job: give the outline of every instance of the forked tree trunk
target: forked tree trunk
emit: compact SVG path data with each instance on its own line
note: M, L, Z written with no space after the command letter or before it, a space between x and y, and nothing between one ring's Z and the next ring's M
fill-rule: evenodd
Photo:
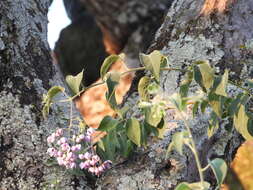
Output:
M58 106L52 108L49 121L42 120L41 111L41 97L51 85L61 83L51 62L46 36L47 29L47 11L51 0L40 1L36 0L19 1L15 0L1 0L0 5L0 133L0 189L41 189L56 178L61 182L60 189L75 189L76 187L85 188L85 181L75 180L65 174L60 170L45 166L47 144L45 139L49 132L57 127L56 123L60 124L64 123L60 119L66 110L62 108L63 113L59 111ZM235 1L230 4L224 13L214 13L208 16L200 16L199 14L204 4L204 0L175 0L166 17L163 24L156 35L156 40L149 50L158 49L168 56L172 66L185 67L196 60L206 59L221 70L231 68L230 76L234 79L244 79L252 76L252 52L241 48L245 43L253 38L252 21L253 2L248 0ZM164 140L153 145L149 151L136 157L134 161L117 167L106 175L98 185L104 189L171 189L181 181L196 181L198 177L194 162L190 153L183 156L174 155L167 162L163 161L165 148L171 138L172 131ZM202 162L206 162L206 156L214 157L221 156L229 162L233 158L235 150L241 144L241 138L236 132L228 133L222 128L214 139L208 140L204 137L208 118L200 114L198 119L192 122L194 129L194 135L198 143L198 147L201 151ZM94 12L98 11L97 16L100 23L105 26L114 40L118 41L120 48L128 37L128 30L124 24L125 18L131 16L131 12L124 15L125 5L123 0L120 7L113 1L92 1L85 0L88 9ZM168 94L177 90L182 74L171 72L163 74L163 87ZM133 93L126 102L136 108L136 97ZM116 30L118 23L122 24L122 33ZM214 178L208 174L206 178L214 184ZM139 16L147 15L150 13L140 11ZM141 1L133 2L133 7L137 7ZM113 15L114 11L118 14Z

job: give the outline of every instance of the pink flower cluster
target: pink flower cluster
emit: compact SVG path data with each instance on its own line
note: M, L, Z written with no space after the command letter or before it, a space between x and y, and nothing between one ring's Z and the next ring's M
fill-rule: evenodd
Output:
M60 166L64 166L68 169L85 169L94 175L99 176L106 170L110 168L112 162L108 160L102 163L101 159L95 153L85 152L84 151L87 147L87 143L91 142L91 138L94 131L94 128L89 128L86 132L86 134L81 134L77 136L72 136L72 138L67 138L63 136L63 129L58 129L47 138L47 142L52 146L46 151L50 156L55 158Z

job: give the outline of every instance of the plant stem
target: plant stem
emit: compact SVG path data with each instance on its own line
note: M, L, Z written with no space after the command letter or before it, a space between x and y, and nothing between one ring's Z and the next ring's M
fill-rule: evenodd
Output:
M141 70L145 70L145 67L140 67L136 68L133 68L121 73L120 75L122 76L131 72L140 71Z
M195 158L199 174L200 178L200 181L203 187L204 184L204 181L203 170L201 166L201 165L198 154L196 146L194 141L193 138L190 128L190 126L188 122L185 118L180 110L178 110L180 114L180 115L183 120L185 124L185 126L189 134L190 142L191 143L187 143L187 144L193 153Z

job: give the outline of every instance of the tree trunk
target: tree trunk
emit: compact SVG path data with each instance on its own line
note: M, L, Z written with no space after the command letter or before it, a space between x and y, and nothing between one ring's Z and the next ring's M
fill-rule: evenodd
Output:
M58 126L66 124L60 118L67 117L67 107L54 106L47 121L43 120L41 114L41 98L48 88L54 84L63 85L59 76L51 62L46 36L47 21L46 16L50 0L39 1L35 0L20 1L14 0L1 0L0 5L0 104L0 189L43 189L43 187L52 188L53 181L58 180L60 189L83 189L87 188L84 180L74 178L68 175L61 170L54 167L49 167L45 163L48 157L46 153L47 145L45 140L49 133ZM172 66L184 68L195 60L209 60L211 64L222 71L226 68L231 69L230 78L243 80L252 76L252 52L239 48L249 42L253 37L252 23L253 2L246 0L232 2L223 13L212 13L205 16L199 15L204 5L204 0L175 0L156 36L156 40L148 50L158 49L168 56ZM162 141L153 144L148 151L137 155L130 162L117 166L104 177L98 184L99 188L106 189L173 189L175 185L182 181L192 182L198 179L195 163L188 151L185 156L173 155L168 160L164 160L165 150L174 131L170 131ZM108 34L109 38L122 49L127 44L129 49L131 44L126 42L137 30L135 24L144 22L154 17L149 11L152 4L156 7L159 3L151 1L145 5L146 1L95 1L83 0L89 10L95 14L98 21ZM202 163L206 162L207 158L216 157L223 157L227 162L231 161L237 148L241 143L242 139L237 132L228 133L224 128L225 123L216 135L211 139L206 139L207 115L199 115L196 120L191 121L195 138L198 143ZM174 72L170 72L163 75L163 87L166 93L170 94L177 90L182 74ZM136 102L138 98L134 92L125 102L137 112ZM216 184L213 175L206 174L206 180ZM230 87L229 93L231 94L238 89ZM223 10L216 6L214 10ZM131 18L129 24L126 18ZM203 13L210 13L210 11L203 11ZM225 0L221 2L231 3Z
M54 167L50 167L45 164L48 158L46 137L59 125L65 124L59 117L66 116L67 111L65 107L60 107L57 105L52 108L49 119L46 121L42 120L41 107L42 95L54 84L63 85L60 77L53 66L47 41L47 13L51 0L28 0L24 1L10 0L2 0L0 3L0 100L0 168L0 190L48 189L52 189L57 179L58 188L63 189L74 189L76 185L75 180L59 169ZM80 182L79 186L85 188L85 184Z
M243 81L248 78L252 78L252 49L248 50L239 47L252 43L253 33L253 21L252 16L253 6L253 2L245 0L239 1L230 1L226 0L222 1L176 0L172 5L161 27L157 32L154 42L150 47L148 53L155 49L161 50L163 54L167 56L172 67L180 68L184 68L196 61L201 60L208 60L212 66L222 73L227 68L230 70L229 77L236 82ZM184 156L174 154L167 160L164 159L166 148L177 129L170 131L162 141L153 144L146 154L142 153L131 161L126 164L117 167L100 181L102 189L137 189L174 189L175 185L182 181L191 182L199 181L199 177L195 162L191 153L187 149ZM194 139L197 143L202 165L206 165L207 159L211 159L221 157L229 164L232 160L238 147L242 143L243 139L233 128L233 127L228 121L224 121L220 126L219 131L211 138L207 140L208 115L199 114L197 119L191 121ZM179 84L183 77L182 73L172 71L163 73L162 80L163 88L167 94L172 94L178 90ZM136 103L138 98L134 92L125 102L137 111L132 114L137 114L138 110ZM215 177L209 169L205 174L205 180L211 182L213 188L215 184ZM228 92L232 97L238 89L229 85ZM169 121L168 125L173 126L174 118L169 116ZM225 130L225 125L232 129L232 133Z
M125 46L130 36L135 32L141 27L141 41L142 43L140 47L142 50L146 48L150 45L150 41L153 39L153 35L162 22L162 19L166 10L170 7L172 0L159 0L155 1L147 0L119 0L115 1L105 0L81 0L84 4L87 9L94 15L104 34L105 42L109 44L114 46L112 53L117 53L122 50Z

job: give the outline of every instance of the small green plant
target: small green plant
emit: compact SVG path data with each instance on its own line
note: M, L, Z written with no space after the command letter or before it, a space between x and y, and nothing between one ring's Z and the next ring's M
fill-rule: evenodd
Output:
M183 154L183 145L188 146L194 155L199 173L200 182L190 184L185 182L180 184L176 187L177 190L198 189L209 189L210 184L204 180L204 171L211 167L217 180L217 190L220 186L226 176L227 166L224 160L218 158L210 161L208 165L202 168L195 143L192 136L191 127L185 116L186 109L189 104L193 104L192 111L193 118L198 111L204 113L207 107L211 108L210 120L206 130L209 138L218 130L220 121L224 120L228 120L232 122L239 133L247 140L253 138L253 131L252 127L253 115L247 112L248 108L248 102L252 95L250 89L253 88L253 82L250 80L247 81L249 88L245 88L229 80L229 71L226 69L223 75L219 75L215 74L214 70L207 61L200 61L196 62L184 69L168 67L168 59L158 51L153 51L150 55L140 54L140 60L143 66L138 68L130 69L124 73L114 72L109 72L110 65L123 57L116 55L112 55L105 59L100 71L102 82L94 84L88 87L81 88L81 84L83 72L75 76L68 76L66 81L74 95L69 97L64 91L64 88L58 86L52 87L44 97L43 101L44 105L43 112L44 118L48 115L50 106L53 102L53 98L59 93L64 93L67 98L59 102L70 102L70 119L69 131L73 125L72 106L72 101L88 89L98 85L106 83L108 89L106 95L106 99L113 110L117 113L117 117L105 116L101 122L97 130L108 133L104 137L94 144L90 141L90 145L81 145L86 151L90 151L94 155L98 154L104 160L109 160L114 161L120 156L127 158L132 154L136 147L147 146L148 136L152 135L163 139L166 122L165 123L166 109L176 109L184 122L185 130L174 134L168 149L167 154L174 148L179 154ZM139 100L138 106L142 115L137 118L128 116L129 107L121 107L117 102L115 96L115 90L122 75L139 70L146 70L149 74L141 78L138 85ZM185 73L185 78L180 85L179 92L170 96L165 95L160 86L160 76L162 71L176 71ZM97 156L93 164L88 165L94 169L88 170L92 173L99 176L102 172L97 169L103 163ZM235 97L229 97L226 91L228 84L235 86L242 90ZM199 85L201 93L189 95L189 90L193 82ZM78 135L85 135L84 125L79 118L78 120L81 124ZM79 151L79 145L73 145L75 150ZM48 154L55 156L51 149ZM78 162L79 166L83 162L81 158ZM84 155L84 149L79 153ZM69 150L67 148L65 153L68 154ZM72 168L73 164L66 167ZM80 169L89 167L83 167L84 163ZM48 138L49 142L53 139ZM84 158L86 162L89 159ZM107 164L111 161L105 161ZM106 169L110 166L105 166Z

